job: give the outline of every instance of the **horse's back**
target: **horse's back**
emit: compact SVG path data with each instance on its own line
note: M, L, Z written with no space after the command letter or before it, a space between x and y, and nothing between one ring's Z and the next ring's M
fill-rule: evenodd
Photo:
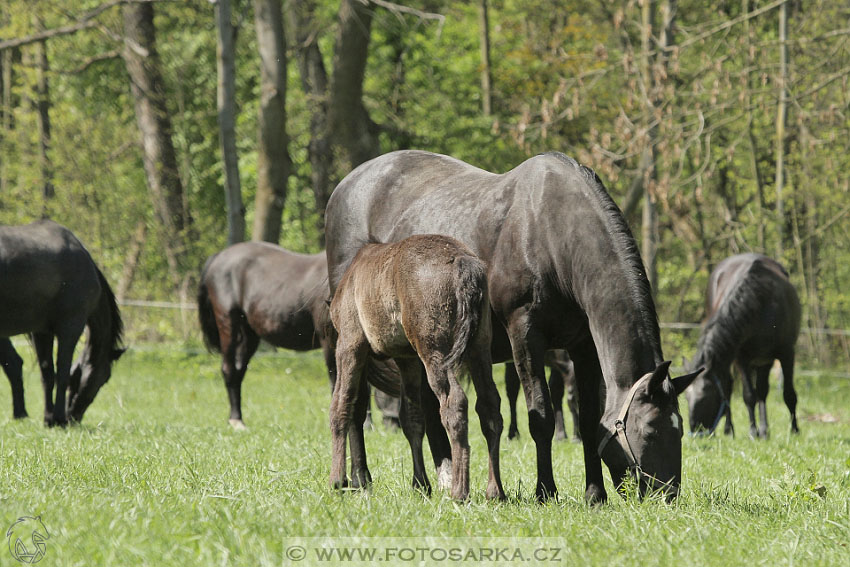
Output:
M0 227L0 303L5 313L0 327L0 334L9 336L26 332L47 331L58 321L79 314L73 319L85 321L96 305L101 293L101 286L97 268L87 250L70 230L52 221L42 220L27 225Z
M260 242L243 242L229 247L212 257L204 270L203 280L220 311L226 313L236 312L244 314L250 327L260 336L275 346L299 350L318 348L315 332L326 318L327 276L327 265L324 253L309 255L292 252L270 243Z

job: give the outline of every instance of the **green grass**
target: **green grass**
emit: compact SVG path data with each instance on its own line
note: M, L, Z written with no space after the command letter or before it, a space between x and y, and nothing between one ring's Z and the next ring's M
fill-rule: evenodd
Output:
M673 506L656 501L625 501L614 495L609 504L592 510L582 503L584 477L580 445L564 442L555 444L554 459L560 501L540 506L533 501L535 451L523 417L521 440L502 444L502 470L508 503L485 502L486 463L483 439L475 419L470 429L472 446L472 500L460 506L438 491L429 499L410 489L411 465L405 437L377 426L366 438L374 486L370 493L335 493L328 488L330 445L327 410L330 398L323 364L317 354L261 356L253 360L243 390L247 432L233 432L227 423L227 404L216 357L207 354L189 355L165 349L127 353L79 427L57 430L43 428L40 381L28 347L24 347L28 420L12 421L9 387L0 387L0 565L18 565L6 548L5 529L20 516L41 516L51 535L42 565L285 565L293 543L307 546L309 565L317 561L310 546L333 537L339 546L356 537L373 546L479 546L484 536L511 545L539 545L559 549L558 562L568 565L728 565L850 565L850 380L817 376L798 379L802 435L790 437L788 416L774 381L769 402L772 438L765 443L746 439L746 416L739 392L732 401L739 437L684 440L684 493ZM824 422L825 413L839 421Z

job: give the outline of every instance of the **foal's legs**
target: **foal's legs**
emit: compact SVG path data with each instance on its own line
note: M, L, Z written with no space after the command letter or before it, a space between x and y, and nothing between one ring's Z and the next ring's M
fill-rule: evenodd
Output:
M395 359L401 373L401 401L399 417L403 432L410 446L413 464L413 487L421 490L427 495L431 495L431 486L427 476L422 448L425 431L425 419L422 402L422 390L421 367L419 359Z
M345 337L341 334L337 344L336 355L337 381L333 394L329 413L332 438L332 458L330 484L332 488L341 489L348 485L346 477L346 440L352 424L352 416L362 376L363 369L366 363L368 354L368 344L362 332L351 337Z
M438 355L426 363L426 372L428 381L440 404L440 418L451 442L452 462L452 482L451 497L457 500L466 500L469 495L469 469L470 449L468 439L468 399L457 378L457 370L448 368L443 357Z
M25 406L23 390L22 373L23 361L14 348L9 338L4 338L0 340L0 362L11 386L13 407L13 417L17 419L27 417Z
M783 399L790 413L791 421L791 433L799 433L796 414L797 396L794 385L793 379L795 354L793 348L787 350L787 353L780 360L783 378Z
M53 362L53 335L48 333L33 333L32 336L33 345L36 353L42 378L45 405L44 414L44 421L45 425L52 426L54 423L54 412L53 391L55 383L55 374Z
M422 411L424 415L425 431L437 474L437 486L444 490L450 490L452 483L452 472L451 445L440 418L439 402L427 381L420 378L420 398ZM424 371L424 368L419 360L415 359L420 377Z
M481 428L487 442L489 471L486 495L488 499L504 499L505 495L500 476L499 452L503 423L500 411L500 397L492 376L492 363L488 346L477 353L473 352L468 356L471 378L477 394L476 411L479 417Z
M349 430L349 444L351 452L351 487L356 488L366 488L373 482L367 464L365 447L364 430L370 402L370 389L367 381L363 376L363 372L361 368L361 378L358 384L353 409L352 419Z
M508 439L514 439L519 437L519 433L517 423L517 402L520 386L520 380L514 364L508 361L505 365L505 388L508 400L508 404L510 413L510 420L508 430Z
M222 355L222 364L221 369L228 394L230 409L229 423L235 430L242 430L247 429L242 419L241 404L241 387L249 361L259 346L259 338L248 325L242 312L234 309L229 315L223 325L219 322L219 330Z

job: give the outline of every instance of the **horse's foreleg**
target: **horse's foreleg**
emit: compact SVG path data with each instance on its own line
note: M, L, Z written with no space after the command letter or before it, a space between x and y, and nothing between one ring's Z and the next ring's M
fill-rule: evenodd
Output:
M23 361L14 348L9 338L0 339L0 362L2 362L3 369L10 383L12 395L13 409L13 417L17 419L27 417L24 398L22 375Z
M73 360L73 353L77 343L82 333L83 325L78 331L74 331L57 336L56 371L56 389L53 419L55 425L65 426L68 420L66 403L68 387L70 380L71 368Z
M796 416L797 396L794 384L793 376L794 372L794 362L795 354L792 347L787 354L780 359L782 370L783 380L782 384L783 390L783 399L789 411L791 420L791 433L799 433L799 429Z
M489 471L486 495L488 499L506 499L501 480L499 453L503 423L500 408L500 396L492 376L492 364L489 352L485 350L482 354L472 353L469 357L470 373L477 396L475 409L479 417L481 428L487 442Z
M769 388L769 376L772 365L769 364L758 368L756 376L756 402L758 407L760 423L758 433L760 438L767 439L769 435L769 431L766 408L766 400Z
M536 445L537 455L537 480L535 494L540 502L557 496L557 490L553 476L552 463L552 441L554 433L554 421L553 410L545 375L544 357L545 351L536 333L532 328L530 318L526 311L509 322L508 331L512 347L513 357L522 385L528 411L530 434Z
M347 487L346 470L346 441L352 420L352 415L363 368L366 361L365 343L360 342L346 345L340 344L336 352L337 381L333 394L329 413L332 438L332 459L330 479L330 487L337 489Z
M573 424L573 436L572 440L575 442L581 442L581 434L579 424L580 422L578 393L574 371L570 370L565 376L565 386L567 401L567 405L570 412Z
M45 333L32 333L32 339L41 372L45 406L44 411L44 424L50 426L54 425L54 410L53 391L56 379L53 362L53 336Z
M750 426L749 433L751 438L757 439L759 435L755 417L756 395L755 387L752 381L752 370L744 365L738 364L738 369L741 376L743 398L748 411Z
M585 501L589 504L599 504L607 501L607 493L604 486L601 459L598 453L598 431L601 419L600 390L602 379L602 373L595 347L591 339L586 339L583 344L570 348L570 355L574 362L575 380L578 391L578 420L583 448L586 477Z
M515 367L513 363L505 363L505 388L509 407L510 419L508 430L508 439L516 439L519 435L517 420L517 402L520 386L520 380Z
M425 468L422 448L425 429L425 418L422 405L422 398L423 382L421 378L421 368L419 360L396 360L401 376L401 401L399 417L402 430L410 446L413 464L413 487L421 490L427 495L431 495L431 487Z

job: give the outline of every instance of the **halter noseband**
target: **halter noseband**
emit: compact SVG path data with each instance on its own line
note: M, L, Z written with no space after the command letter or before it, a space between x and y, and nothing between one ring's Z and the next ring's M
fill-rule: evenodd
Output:
M624 401L617 418L614 423L614 430L608 429L605 436L600 443L597 451L600 459L606 446L612 438L616 438L623 449L629 463L627 468L637 475L652 478L654 477L643 472L637 461L626 435L626 430L625 419L638 388L651 378L652 374L651 372L642 377L632 385Z

